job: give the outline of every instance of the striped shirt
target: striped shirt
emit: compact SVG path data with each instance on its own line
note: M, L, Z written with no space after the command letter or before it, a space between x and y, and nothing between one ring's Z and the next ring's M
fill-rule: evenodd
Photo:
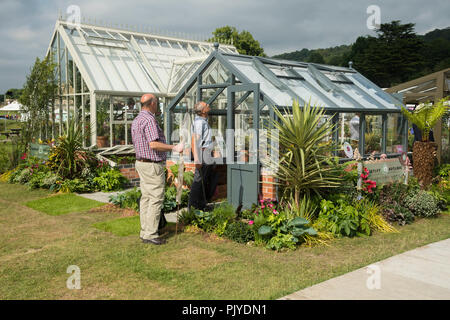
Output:
M166 139L162 130L158 124L155 117L150 111L142 110L136 117L133 121L131 127L132 139L137 159L148 159L154 161L162 161L166 160L166 153L161 151L153 150L155 149L150 148L150 142L155 141L166 143Z

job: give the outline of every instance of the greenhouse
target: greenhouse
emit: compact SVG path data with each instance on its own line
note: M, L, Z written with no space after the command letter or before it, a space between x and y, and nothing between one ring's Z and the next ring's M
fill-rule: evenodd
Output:
M175 132L184 126L186 114L190 115L194 104L199 100L203 100L210 104L209 123L215 132L216 148L215 153L224 159L219 165L224 173L220 183L227 185L228 201L235 205L257 203L258 196L269 197L276 197L276 190L270 185L271 177L261 166L260 159L266 156L272 156L273 148L269 147L274 143L269 141L262 128L266 128L269 120L274 118L273 106L281 109L290 107L295 99L302 105L308 103L323 106L326 112L326 117L331 118L338 129L327 139L342 145L348 143L353 149L357 148L362 156L387 154L389 156L397 156L406 151L407 141L407 125L401 113L401 102L391 95L385 92L354 69L225 53L217 50L210 54L170 103L166 111L165 125L166 135L171 142L176 142L181 136ZM343 159L350 157L342 150L335 153ZM233 129L236 134L230 137L229 129ZM234 139L234 143L226 144L227 139ZM229 145L233 146L231 151Z
M123 145L131 145L130 127L132 121L140 109L139 99L143 93L153 93L160 98L161 107L164 108L214 48L211 42L189 40L115 28L95 26L90 24L74 24L58 19L56 24L47 53L52 55L57 66L57 79L59 86L58 97L51 111L56 131L61 133L67 122L73 119L82 124L84 137L83 146L88 147L96 146L100 149ZM222 44L220 50L225 53L237 53L235 46Z

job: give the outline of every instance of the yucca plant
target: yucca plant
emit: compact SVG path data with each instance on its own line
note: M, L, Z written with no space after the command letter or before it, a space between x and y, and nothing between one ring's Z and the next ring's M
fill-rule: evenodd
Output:
M63 178L74 178L78 172L80 172L82 168L86 166L86 162L89 160L87 154L82 149L82 133L81 129L75 121L72 118L68 123L62 135L58 138L57 143L49 157L49 167Z
M335 129L330 117L323 121L325 114L323 107L311 105L310 102L301 107L298 101L293 101L292 110L285 109L283 113L273 106L277 120L271 120L272 130L268 130L270 139L275 143L270 145L279 145L279 161L269 160L266 164L274 173L279 185L283 186L287 197L292 196L298 207L304 194L309 197L312 193L319 194L326 189L340 186L338 174L334 167L329 165L327 155L336 147L324 142L332 135Z
M437 144L429 141L429 135L430 131L448 110L447 102L449 97L447 97L434 104L428 103L420 104L412 113L402 107L402 113L406 116L408 120L415 124L422 133L422 141L416 141L413 146L413 169L414 175L418 180L422 187L425 188L430 185L432 180L435 156L435 151L437 148Z

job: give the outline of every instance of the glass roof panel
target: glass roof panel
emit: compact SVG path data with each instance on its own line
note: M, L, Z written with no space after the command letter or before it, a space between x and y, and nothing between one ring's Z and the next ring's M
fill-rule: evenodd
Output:
M83 76L88 77L93 86L92 90L99 91L151 92L167 94L174 61L190 58L204 58L214 50L213 43L203 43L187 40L166 38L162 36L155 36L151 34L136 33L124 30L92 26L81 25L78 29L85 32L71 32L64 21L59 21L58 30L65 33L65 41L70 41L75 54L79 59ZM232 52L237 53L236 49L232 46L222 45L218 50L222 52ZM189 78L190 74L182 75L181 82L176 87L182 86ZM187 65L198 65L199 61L191 61ZM196 68L186 68L192 73ZM201 45L204 50L199 50Z
M305 80L289 79L285 78L281 78L280 80L287 85L302 99L306 102L312 101L311 102L311 104L316 105L318 105L330 108L331 106L326 104L324 100L320 96L316 94L305 85Z
M399 110L400 108L401 102L396 99L389 94L378 87L371 82L360 74L356 73L346 75L355 85L382 104L384 108L395 110Z
M327 99L331 101L336 107L346 109L351 109L360 108L360 107L352 103L338 92L334 91L335 90L326 91L324 87L320 85L316 79L309 73L307 69L303 68L294 68L294 70L300 74L304 78L306 82L314 88L318 93L322 95L324 100Z
M252 64L252 60L248 59L246 61L242 59L236 59L234 57L228 60L237 68L252 82L260 84L260 89L272 99L277 105L282 106L287 106L292 105L292 97L286 92L276 87L267 79L259 72L258 72Z

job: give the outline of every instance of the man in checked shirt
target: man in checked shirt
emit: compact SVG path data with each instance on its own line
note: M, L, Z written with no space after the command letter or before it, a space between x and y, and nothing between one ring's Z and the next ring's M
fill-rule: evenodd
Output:
M133 121L131 128L132 138L136 154L136 169L140 178L140 186L142 195L140 202L140 220L141 226L140 237L143 242L158 245L164 244L165 240L159 237L158 228L162 206L164 199L166 153L171 151L179 153L183 151L183 144L171 145L166 144L166 140L164 134L155 117L159 112L159 102L157 97L152 94L144 94L141 98L142 107L140 112Z

